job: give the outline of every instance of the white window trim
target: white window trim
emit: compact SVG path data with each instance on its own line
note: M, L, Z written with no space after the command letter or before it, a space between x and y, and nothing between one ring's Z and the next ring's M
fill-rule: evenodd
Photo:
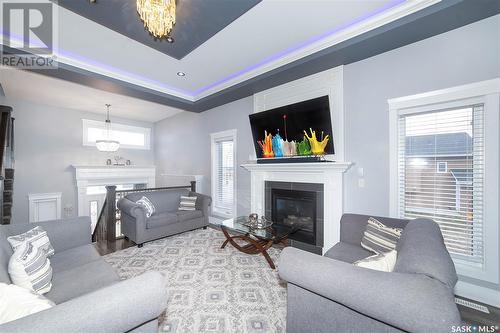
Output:
M440 90L404 97L389 99L390 141L390 214L394 217L399 217L398 154L398 120L401 115L413 114L432 110L479 103L484 103L484 131L485 139L484 148L485 152L484 171L484 214L483 218L484 248L484 265L476 265L457 259L453 259L459 275L496 284L500 283L499 260L499 158L500 137L498 129L500 122L500 78L494 79Z
M436 165L436 173L441 173L441 174L449 172L448 171L448 166L446 161L438 161ZM441 165L444 164L444 171L441 171L439 167Z
M212 207L212 214L219 217L226 218L231 218L236 216L237 212L237 170L237 130L234 129L213 133L210 134L211 142L211 195L214 199L216 195L215 191L216 187L215 181L217 177L216 173L216 169L214 167L214 163L216 151L216 147L215 142L226 139L233 139L233 160L234 174L233 191L234 195L233 202L232 215L229 215L215 209L215 203Z
M120 144L120 149L126 149L151 150L151 128L127 125L113 122L112 125L112 130L132 132L144 134L145 140L145 144L142 146L136 145L132 145ZM83 146L96 146L95 142L88 141L88 128L98 128L105 129L104 122L86 119L82 119L82 128L83 132L82 139Z

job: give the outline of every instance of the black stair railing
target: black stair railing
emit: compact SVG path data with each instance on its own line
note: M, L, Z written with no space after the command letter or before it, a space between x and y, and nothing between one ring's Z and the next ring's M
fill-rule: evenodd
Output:
M115 185L106 186L106 196L100 212L94 229L92 235L92 241L95 242L102 241L113 242L117 239L123 237L120 232L120 212L117 206L117 202L122 198L131 193L138 192L145 192L162 191L176 189L184 189L189 188L191 192L196 192L196 182L191 180L190 185L153 188L136 189L128 190L117 190Z

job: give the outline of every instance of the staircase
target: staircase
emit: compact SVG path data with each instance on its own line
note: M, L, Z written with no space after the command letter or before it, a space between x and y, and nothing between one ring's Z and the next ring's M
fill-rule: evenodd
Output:
M12 108L8 106L0 105L0 189L1 193L0 198L0 224L10 224L12 215L13 193L14 171L14 118L12 118Z

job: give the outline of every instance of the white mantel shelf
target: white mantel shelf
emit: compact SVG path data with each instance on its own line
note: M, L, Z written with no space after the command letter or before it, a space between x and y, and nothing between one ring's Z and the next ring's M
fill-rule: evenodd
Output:
M252 163L246 163L241 165L241 167L251 172L259 171L262 172L321 172L330 171L345 172L353 164L350 162L311 162L309 163L266 163L262 164Z
M98 195L89 195L86 190L92 186L101 186L123 184L145 184L149 188L155 187L156 170L155 166L125 165L126 166L106 165L72 165L75 170L76 185L78 190L78 210L79 216L84 216L89 215L89 205L91 201L99 201L102 205L102 198Z
M135 165L131 166L124 166L104 165L100 166L92 165L73 165L76 171L76 177L77 181L88 180L94 181L100 179L109 181L113 179L143 178L155 178L156 169L155 166L139 166Z

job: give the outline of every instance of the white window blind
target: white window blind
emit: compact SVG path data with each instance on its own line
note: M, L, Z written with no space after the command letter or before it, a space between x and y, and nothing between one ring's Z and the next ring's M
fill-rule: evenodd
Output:
M484 254L483 243L483 188L484 166L484 139L483 104L464 106L464 107L400 116L399 123L398 157L399 187L399 204L400 216L406 218L431 218L439 224L448 250L453 257L476 263L483 263Z
M221 139L215 140L214 163L215 176L216 178L213 184L215 185L214 211L228 215L233 215L234 181L234 142L232 138L227 139Z

